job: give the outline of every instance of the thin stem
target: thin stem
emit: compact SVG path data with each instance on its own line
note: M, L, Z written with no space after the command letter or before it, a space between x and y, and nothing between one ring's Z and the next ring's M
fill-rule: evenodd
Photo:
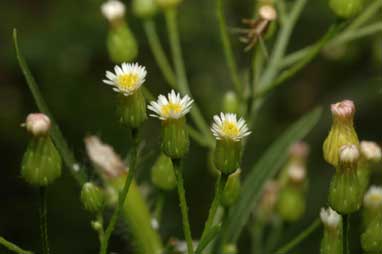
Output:
M259 220L256 220L253 226L250 231L252 236L252 244L251 248L252 250L252 254L262 254L263 252L263 238L264 226L265 226L263 222Z
M271 230L268 237L265 248L265 253L272 253L272 250L273 252L275 246L280 238L282 234L283 228L283 221L279 218L274 218L272 223Z
M177 187L180 206L181 210L182 218L182 222L183 230L185 238L187 245L188 254L192 254L193 252L193 243L191 231L188 214L188 208L185 193L183 175L182 171L181 160L177 159L173 159L174 170L177 182Z
M47 187L40 187L40 211L39 209L40 217L40 232L41 236L42 252L44 254L49 254L50 252L49 245L48 236L47 209Z
M317 229L318 229L321 224L320 219L315 219L312 224L287 244L278 249L275 253L278 254L285 254L287 253L297 246Z
M178 30L177 17L177 10L172 8L166 10L165 15L166 22L169 38L173 61L174 62L178 88L182 93L186 94L191 95L186 74L185 67L183 59ZM206 122L203 118L201 113L196 104L194 104L191 111L191 115L198 129L202 132L206 139L210 143L214 143L210 133L209 128Z
M369 6L364 9L361 13L348 27L345 31L345 33L353 31L358 28L362 26L364 24L378 12L382 6L382 0L375 0L377 1L373 1Z
M9 250L19 254L33 254L33 252L26 250L25 250L21 248L15 244L7 240L2 237L0 237L0 245L2 245Z
M162 213L165 201L165 193L162 191L160 191L157 198L156 202L154 216L155 214L155 218L157 221L159 225L162 217Z
M116 225L118 219L121 214L127 195L135 174L136 169L136 165L138 153L138 144L136 134L136 130L133 130L134 139L134 143L131 148L131 159L129 167L129 171L123 188L118 197L118 201L117 206L114 211L111 218L109 223L106 229L101 242L101 246L100 253L105 254L107 253L108 245L109 240L114 229Z
M343 253L345 254L349 254L350 252L349 246L350 228L350 214L348 215L343 215L343 232L344 236L343 241Z
M149 43L150 48L154 56L156 62L168 84L173 88L176 89L177 87L176 77L167 58L163 48L156 30L155 24L151 18L149 19L145 19L143 22L144 29Z
M216 6L217 16L221 39L224 53L225 57L229 70L232 82L233 82L234 88L238 96L242 97L243 93L238 71L237 65L235 61L233 52L231 42L229 38L229 34L227 28L226 20L225 20L223 4L223 0L216 0Z
M213 225L215 216L219 206L221 197L228 178L228 175L224 174L218 176L216 183L214 199L213 200L210 207L208 217L205 224L200 240L200 242L204 242L203 241L206 237L207 233L209 232Z

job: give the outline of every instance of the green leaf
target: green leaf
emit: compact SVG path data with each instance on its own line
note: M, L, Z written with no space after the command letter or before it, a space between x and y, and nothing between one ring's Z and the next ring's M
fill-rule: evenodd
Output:
M307 114L295 123L277 139L254 166L249 174L244 178L246 179L243 185L242 194L238 202L231 210L228 218L224 227L223 238L229 242L233 243L237 241L242 231L248 220L251 213L256 205L265 182L276 174L286 160L288 155L287 151L293 143L305 137L314 127L320 118L322 112L321 108L317 108L308 114Z
M21 52L19 46L17 36L17 31L15 28L13 31L13 36L17 59L20 67L37 106L40 111L45 114L49 116L52 124L51 131L51 136L56 146L60 153L65 164L70 170L75 179L82 185L86 180L85 171L81 169L74 156L63 136L46 103L36 82Z
M220 225L216 225L211 228L210 229L206 234L204 238L202 239L201 240L198 245L196 251L195 249L195 254L200 254L208 245L211 241L215 239L216 235L217 236L221 229L221 225L219 224Z

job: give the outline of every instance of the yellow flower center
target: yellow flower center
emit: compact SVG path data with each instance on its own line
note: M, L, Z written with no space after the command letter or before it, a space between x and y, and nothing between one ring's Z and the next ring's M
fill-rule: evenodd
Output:
M121 90L131 90L135 88L139 79L138 75L134 74L124 74L119 76L118 77L117 84Z
M374 194L376 195L371 195L370 198L373 203L378 203L382 202L382 198L381 195Z
M222 126L222 130L224 134L230 137L234 137L239 136L240 132L240 131L236 124L231 122L225 121L224 121Z
M161 108L161 112L163 116L167 117L171 115L169 114L176 114L181 112L182 110L182 108L180 104L168 103L170 104L165 105Z

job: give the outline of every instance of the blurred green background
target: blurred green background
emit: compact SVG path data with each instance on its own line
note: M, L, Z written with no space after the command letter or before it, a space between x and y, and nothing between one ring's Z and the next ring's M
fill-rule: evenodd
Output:
M80 160L89 163L84 151L83 138L89 134L97 134L106 142L112 144L121 155L128 149L124 128L119 125L115 112L115 95L110 88L101 83L106 69L111 69L113 65L108 58L105 41L109 25L99 12L100 1L85 0L81 1L1 0L0 5L0 165L0 234L27 249L39 251L38 191L28 186L19 176L20 162L29 137L20 126L28 113L38 111L18 67L12 42L12 29L17 27L21 48L35 76L45 98L70 145ZM361 139L373 140L381 143L382 75L382 35L378 34L344 46L336 52L327 52L321 55L294 78L269 95L255 124L244 158L243 178L250 167L287 126L303 114L319 104L325 108L323 119L306 140L312 145L309 161L310 184L307 213L300 223L285 226L284 235L278 245L286 242L318 215L319 208L326 203L328 182L334 170L323 161L321 153L321 144L330 125L329 103L344 99L353 99L357 105L356 128ZM194 98L201 108L206 120L220 111L223 94L232 88L222 52L215 14L215 2L211 0L186 0L180 10L180 31L189 80ZM49 226L52 253L97 253L98 241L89 224L90 216L83 210L79 201L79 187L65 170L64 176L49 189ZM200 235L213 193L214 179L207 170L206 150L193 143L190 155L186 162L186 185L194 236ZM289 52L317 40L334 20L325 1L309 1L293 35ZM169 91L152 57L140 20L134 17L128 7L127 20L139 43L139 56L137 61L146 66L149 72L146 85L155 95ZM171 193L165 207L163 231L164 238L172 235L182 238L176 193ZM251 17L253 1L248 0L227 0L226 9L228 23L232 27L240 27L242 18ZM147 166L151 163L158 151L159 139L159 122L151 119L145 127L149 150ZM320 230L297 248L295 253L319 253ZM245 53L236 35L231 34L240 68L246 70L250 61L250 54ZM131 253L131 247L124 237L117 236L112 239L111 250L117 253ZM159 14L156 19L163 43L168 53L168 46L163 17ZM141 168L138 178L142 185L149 186L149 167ZM244 233L241 243L241 253L247 253L249 242ZM357 249L358 243L356 237L352 243ZM127 230L122 227L116 231L123 232ZM9 253L1 247L0 253Z

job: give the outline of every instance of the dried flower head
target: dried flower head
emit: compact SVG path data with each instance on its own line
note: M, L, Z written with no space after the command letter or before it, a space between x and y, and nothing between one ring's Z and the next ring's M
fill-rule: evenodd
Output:
M183 97L178 93L173 90L167 95L167 97L163 95L159 95L157 101L152 101L148 107L154 114L150 114L150 116L158 118L161 120L175 119L179 119L186 115L190 111L193 101L187 94Z
M22 126L25 126L28 132L30 132L32 135L37 136L47 135L49 131L51 126L51 122L48 116L42 113L32 113L27 116L26 121Z
M330 207L326 208L328 209L323 208L321 209L320 216L321 220L325 226L331 229L336 229L339 225L342 219L341 215L340 215Z
M102 174L108 177L117 177L124 174L126 171L126 167L121 159L118 154L116 154L113 148L109 145L103 143L98 137L94 136L90 136L85 138L85 142L87 153L91 161L96 167L96 168L100 170Z
M107 1L101 5L101 11L104 17L110 21L113 21L117 19L123 18L125 14L125 6L121 1L115 0L109 0Z
M342 101L331 105L331 111L334 119L343 120L351 120L352 122L355 112L355 106L353 101L349 100L344 100Z
M140 88L145 81L147 73L146 68L142 66L137 63L129 64L131 63L122 63L119 67L117 64L114 68L114 73L106 70L106 79L102 81L109 85L113 86L113 90L120 93L124 94L126 96L133 94L136 90Z
M372 186L371 186L367 192L364 197L364 205L369 208L378 208L382 207L382 187Z
M236 142L251 134L243 117L237 120L237 115L232 113L220 113L221 116L217 115L213 116L214 122L212 125L211 130L213 133L217 140L223 140L228 139Z
M361 154L366 160L371 161L377 162L381 160L382 156L381 148L379 147L377 143L369 141L361 141L360 144L360 148Z

